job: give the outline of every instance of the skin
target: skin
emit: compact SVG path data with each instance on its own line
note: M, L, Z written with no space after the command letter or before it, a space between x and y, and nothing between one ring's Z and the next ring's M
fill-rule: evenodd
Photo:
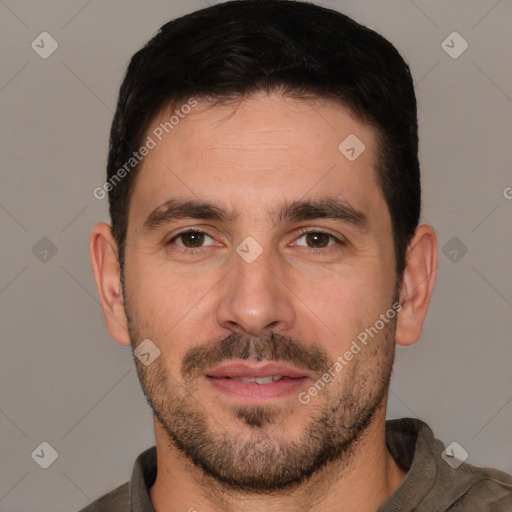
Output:
M323 100L308 101L286 98L278 94L257 94L235 105L210 107L204 99L145 157L130 203L123 293L115 243L109 224L98 223L91 233L90 256L108 331L119 344L136 346L147 337L160 349L160 356L147 368L136 360L141 385L153 408L159 474L149 493L156 512L194 510L201 512L328 510L375 511L398 487L407 473L395 463L385 445L385 417L388 386L395 345L409 346L419 339L433 290L437 266L437 244L434 230L429 225L419 225L409 246L406 269L398 293L401 312L343 368L329 384L305 406L298 401L296 392L269 402L262 408L265 420L254 427L254 409L244 408L241 400L216 391L202 375L183 376L182 361L196 346L209 353L218 341L239 336L248 342L265 343L271 333L313 354L315 347L332 362L349 350L353 340L392 306L396 284L391 219L375 175L375 133L340 105ZM235 490L199 468L174 444L170 431L185 433L194 426L175 419L180 406L188 418L202 418L210 441L226 440L222 452L247 472L276 468L271 459L279 456L271 448L296 445L296 452L317 446L304 434L328 410L329 428L348 441L337 457L295 485L272 491ZM275 224L266 212L275 212L284 201L312 199L326 196L341 198L368 216L368 230L363 232L340 220L322 219ZM181 219L149 233L141 229L147 216L170 198L203 199L232 209L239 214L233 222ZM179 238L165 245L186 227L206 231L201 253L180 253L188 239ZM337 148L349 134L356 134L367 148L351 163ZM250 235L264 250L251 264L244 261L234 249ZM299 231L305 227L328 233L345 243L330 239L327 248ZM148 134L171 115L165 110L153 122ZM318 375L312 372L302 391L307 391ZM242 446L253 447L242 457ZM260 452L250 443L259 440ZM366 417L368 425L357 424Z

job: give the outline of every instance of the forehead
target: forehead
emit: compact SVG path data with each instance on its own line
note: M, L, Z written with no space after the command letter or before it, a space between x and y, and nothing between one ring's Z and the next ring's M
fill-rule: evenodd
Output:
M195 107L181 110L179 105L175 106L173 124L169 121L174 112L166 108L156 116L146 133L156 144L143 161L136 182L133 198L133 210L148 212L173 197L193 197L224 205L231 204L233 211L247 214L249 206L270 212L274 203L277 207L285 201L331 194L358 205L359 209L382 207L382 200L375 173L376 158L375 135L371 127L360 122L340 104L324 100L302 100L287 98L277 94L259 94L235 103L213 106L205 100L198 100ZM365 148L356 159L347 159L347 145L355 148L348 156Z

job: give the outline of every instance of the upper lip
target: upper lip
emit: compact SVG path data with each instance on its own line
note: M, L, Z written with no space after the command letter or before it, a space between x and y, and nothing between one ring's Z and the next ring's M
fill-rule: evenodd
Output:
M283 363L275 362L255 363L245 362L227 361L203 372L208 377L213 377L217 378L228 377L232 378L237 377L254 378L272 376L280 376L292 378L299 378L310 377L307 371L290 366Z

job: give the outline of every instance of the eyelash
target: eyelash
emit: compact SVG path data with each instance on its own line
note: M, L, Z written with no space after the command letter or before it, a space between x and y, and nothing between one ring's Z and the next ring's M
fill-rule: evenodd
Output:
M301 228L298 239L302 238L305 235L311 233L326 235L337 242L340 246L346 245L346 240L341 240L335 236L328 232L313 228ZM174 241L183 236L190 233L203 234L211 238L214 238L205 231L198 229L188 229L177 234L164 244L167 246L172 245ZM208 251L208 248L201 247L197 248L190 248L179 246L178 252L197 255L202 254ZM334 248L336 246L328 246L325 248L308 248L310 253L317 254L323 253L324 254Z

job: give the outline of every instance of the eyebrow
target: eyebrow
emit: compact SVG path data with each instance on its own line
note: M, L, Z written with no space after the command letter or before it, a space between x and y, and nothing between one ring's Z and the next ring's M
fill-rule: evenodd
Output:
M369 227L369 219L363 212L353 207L346 200L330 197L316 199L288 201L281 205L277 211L266 211L275 226L285 222L292 222L309 221L319 219L328 219L344 222L362 233L367 232ZM202 220L216 221L226 223L233 222L240 215L231 209L204 201L192 199L170 199L150 213L143 225L142 230L147 233L154 231L162 226L175 221L188 218Z

